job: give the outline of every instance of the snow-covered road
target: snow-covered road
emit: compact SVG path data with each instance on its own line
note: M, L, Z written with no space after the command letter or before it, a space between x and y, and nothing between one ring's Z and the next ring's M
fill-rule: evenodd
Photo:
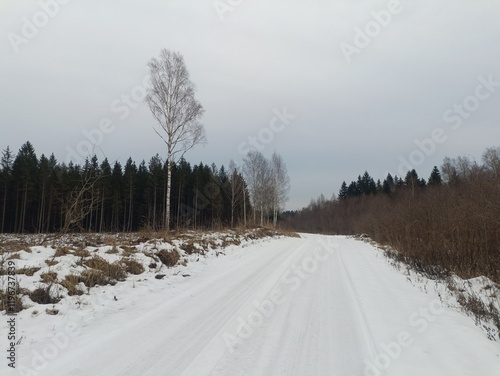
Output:
M115 376L292 375L336 375L343 376L376 375L421 376L500 375L500 344L487 339L470 318L441 305L438 296L431 291L426 293L413 286L404 275L391 267L380 252L370 245L353 239L303 234L301 239L290 238L258 243L213 260L201 271L172 284L164 280L166 288L141 296L112 313L99 315L83 327L80 334L71 338L67 347L51 360L38 375L63 376Z

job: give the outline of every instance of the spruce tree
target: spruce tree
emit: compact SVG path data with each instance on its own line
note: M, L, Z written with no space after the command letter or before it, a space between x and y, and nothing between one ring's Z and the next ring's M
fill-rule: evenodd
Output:
M391 194L395 189L395 182L391 174L389 172L386 178L383 183L383 189L384 193L389 194Z
M339 192L338 196L339 200L343 200L347 198L348 196L348 189L347 185L345 181L343 181L340 189Z
M12 173L12 168L14 156L7 145L7 148L3 151L1 160L0 165L1 163L1 182L2 180L1 188L3 191L1 197L2 201L1 222L0 233L6 232L5 223L6 216L7 210L8 198L10 197L9 192L9 187L11 183Z
M436 165L433 169L428 180L428 185L431 186L437 186L442 184L442 178L439 170Z

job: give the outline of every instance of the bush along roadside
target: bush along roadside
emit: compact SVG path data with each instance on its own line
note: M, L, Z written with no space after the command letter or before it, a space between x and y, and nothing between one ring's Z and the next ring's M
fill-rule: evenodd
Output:
M461 311L475 320L476 325L484 331L489 339L495 341L500 341L500 285L485 276L480 276L464 279L452 272L441 266L425 263L421 259L399 252L391 247L378 244L365 235L354 236L359 240L368 242L382 250L389 263L398 270L406 274L411 283L427 292L434 290L443 304Z

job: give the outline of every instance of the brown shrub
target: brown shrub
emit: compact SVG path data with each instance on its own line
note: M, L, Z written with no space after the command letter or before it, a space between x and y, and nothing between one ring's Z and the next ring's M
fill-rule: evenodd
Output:
M175 250L169 252L165 250L163 250L159 252L158 251L157 255L161 262L168 267L172 267L176 265L180 258L180 257L179 253Z
M138 252L136 248L135 247L125 246L121 246L121 247L123 250L123 255L125 256L129 256L134 254Z
M277 231L278 234L283 236L295 238L301 238L301 237L298 233L288 230L281 229Z
M107 254L118 254L119 252L119 250L115 247L114 247L110 249L105 252Z
M188 242L182 245L181 248L188 254L199 253L199 250L195 247L193 242L192 241L188 241Z
M94 256L93 258L84 261L83 264L90 268L98 270L104 273L108 277L112 279L118 281L124 281L127 275L125 271L119 263L117 262L111 264L103 258L98 256Z
M30 245L27 242L15 240L11 240L13 241L3 241L2 244L2 248L4 251L0 253L16 252L24 250L28 253L32 251L29 249Z
M143 273L145 270L142 264L134 260L131 260L127 259L122 261L122 264L124 264L126 272L130 274L138 275Z
M59 302L60 298L51 296L50 291L52 287L52 285L50 285L46 287L40 287L29 293L29 298L34 302L41 304L54 304Z
M83 258L92 256L88 250L83 248L78 248L80 249L76 250L74 254L77 256Z
M68 295L72 296L75 295L82 295L84 292L78 288L78 285L80 281L80 277L75 275L67 275L64 280L59 283L68 290Z
M59 247L57 248L53 257L60 257L66 255L74 253L69 249L70 248L63 246L65 247Z
M41 281L45 283L53 283L57 281L57 273L52 271L49 272L41 274Z
M86 270L82 272L81 276L79 277L79 281L84 283L88 288L94 287L97 285L102 286L109 285L107 284L113 285L117 283L110 278L101 271L100 270L90 269L91 270Z

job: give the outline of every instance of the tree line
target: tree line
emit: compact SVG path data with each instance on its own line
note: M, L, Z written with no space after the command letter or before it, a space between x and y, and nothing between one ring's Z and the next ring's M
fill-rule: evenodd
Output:
M167 228L165 210L169 210L169 225L173 228L215 228L246 225L248 221L257 223L258 214L265 223L272 221L273 215L272 209L279 212L284 199L277 191L267 190L267 195L275 198L273 202L263 203L259 195L262 191L261 182L258 178L247 185L249 171L259 170L252 165L253 159L246 160L241 170L232 160L228 168L200 163L193 166L183 158L169 164L156 155L147 162L135 163L130 157L123 166L118 160L111 164L107 158L100 162L96 156L87 159L83 165L59 163L54 155L37 157L33 146L28 140L15 155L8 147L3 151L0 164L0 233L40 233L77 231L96 232L128 232L142 230L156 231ZM277 182L280 175L273 176L269 169L265 180ZM169 165L171 177L171 198L167 200ZM275 153L274 158L284 164L280 156ZM270 162L261 156L266 166L272 166Z
M326 199L322 196L300 211L286 213L285 224L296 231L338 234L367 234L377 242L390 246L420 265L443 267L467 278L485 275L496 281L500 281L500 189L500 148L489 148L483 153L481 163L467 157L445 158L440 169L435 166L427 180L420 178L415 170L409 171L404 179L388 175L384 180L375 182L367 172L349 184L343 182L337 198Z

